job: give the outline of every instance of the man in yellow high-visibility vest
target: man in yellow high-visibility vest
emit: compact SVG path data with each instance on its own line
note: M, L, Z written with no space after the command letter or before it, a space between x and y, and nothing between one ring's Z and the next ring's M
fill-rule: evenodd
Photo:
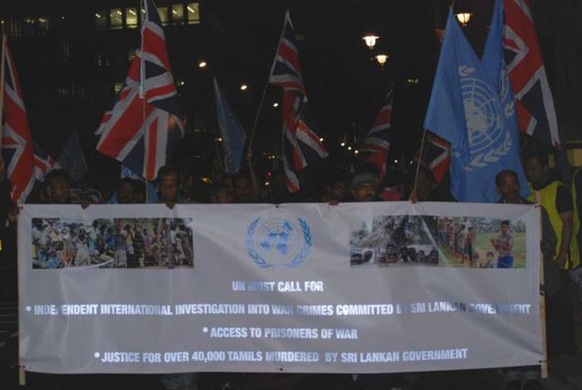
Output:
M576 215L571 190L555 177L550 167L548 155L542 151L524 155L523 163L525 174L533 191L528 200L540 203L548 213L551 225L556 234L557 242L554 260L560 268L571 272L580 266L580 255L576 235L579 228L578 216ZM554 307L557 312L551 315L573 326L568 326L568 331L562 334L559 342L554 351L547 351L551 355L557 355L561 354L574 355L576 351L573 310L572 306L576 298L574 294L567 293Z

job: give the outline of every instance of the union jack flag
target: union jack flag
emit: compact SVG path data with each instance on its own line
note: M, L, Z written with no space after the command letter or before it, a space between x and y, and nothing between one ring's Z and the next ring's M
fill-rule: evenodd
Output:
M438 185L443 179L445 175L450 168L450 144L438 136L431 134L427 134L426 140L424 160L427 167L431 169L434 179Z
M555 147L560 147L560 142L557 119L552 95L544 66L541 52L531 14L528 0L504 0L505 22L504 46L510 82L516 97L516 105L520 131L539 139L546 143Z
M11 193L12 199L16 204L24 203L34 184L33 151L32 141L25 107L16 69L8 45L7 38L4 34L2 41L2 57L4 61L4 80L2 80L4 87L3 97L4 123L1 139L2 154L7 167L7 176L11 184Z
M183 112L171 72L169 60L165 44L165 38L156 6L152 0L144 0L146 12L142 33L142 50L136 50L136 56L133 60L124 87L121 91L112 109L104 113L100 127L95 133L101 136L96 149L101 153L119 161L136 173L150 181L155 179L158 169L166 163L184 136Z
M423 146L417 155L416 159L420 165L427 167L431 170L436 183L437 184L441 183L445 175L450 168L450 144L441 138L431 133L427 132L425 138L426 138Z
M390 147L390 132L392 115L393 93L393 89L390 90L385 98L382 106L366 136L361 143L358 149L359 153L363 153L363 161L371 163L378 167L379 177L380 181L383 181L386 173L386 163Z
M328 156L328 152L314 131L315 127L309 116L309 106L302 78L294 28L291 21L289 11L285 15L284 23L276 54L269 78L269 83L281 87L283 91L283 106L282 163L286 185L290 192L297 192L300 188L296 173L317 160Z
M44 181L46 175L50 170L60 168L60 166L55 159L54 159L37 144L33 143L34 170L34 176L36 180L40 181Z

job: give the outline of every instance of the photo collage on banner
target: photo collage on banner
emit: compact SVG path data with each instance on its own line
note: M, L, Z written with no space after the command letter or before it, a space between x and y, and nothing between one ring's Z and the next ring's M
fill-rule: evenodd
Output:
M194 268L194 254L192 226L192 220L179 218L131 218L95 219L92 223L56 218L32 218L32 269L99 268L141 268L153 269Z
M398 215L396 216L378 216L373 219L371 227L365 223L352 227L350 238L350 265L355 267L386 266L427 266L481 268L526 268L526 228L523 220L503 220L498 218Z

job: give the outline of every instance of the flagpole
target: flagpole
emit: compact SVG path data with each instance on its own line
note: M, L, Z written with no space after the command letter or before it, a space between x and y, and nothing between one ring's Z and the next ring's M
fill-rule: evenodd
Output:
M540 281L540 298L539 302L540 318L540 323L542 331L542 344L543 360L540 361L541 378L548 378L548 370L547 337L547 333L546 302L545 302L547 291L546 293L545 279L544 264L545 260L543 254L541 252L539 269ZM539 191L535 191L534 194L535 206L537 210L538 226L540 237L543 240L542 218L542 214Z
M2 40L0 74L0 151L2 144L1 142L2 138L2 131L4 99L5 77L6 49L7 41L7 37L4 31L4 22L2 22L1 30L2 36ZM18 361L18 380L19 386L23 387L26 386L26 372L22 365L19 356ZM18 199L16 206L19 210L22 205L21 199ZM0 160L2 160L2 157L0 153Z
M144 88L145 80L145 69L144 46L144 38L143 34L145 29L145 23L148 18L148 9L145 3L146 0L140 0L140 11L139 9L140 18L142 18L142 8L145 13L145 17L141 21L141 32L140 55L140 79L138 91L139 93L139 97L142 101L142 123L145 123L146 117L146 105L145 86ZM149 203L149 196L148 185L149 181L147 177L147 170L145 176L145 181L146 185L144 186L145 196L146 203ZM147 142L144 134L144 144ZM148 165L144 161L144 165Z
M269 82L268 79L263 90L262 94L255 116L253 125L251 129L251 135L249 139L248 149L252 151L252 145L254 138L256 127L258 120L266 94L267 89L268 89Z
M419 157L417 163L416 170L414 178L414 183L412 193L414 194L416 193L417 185L417 181L420 169L421 161L423 157L423 151L425 143L426 134L427 132L426 127L423 132L419 153Z
M277 50L275 53L275 58L271 66L270 72L264 87L255 118L251 131L251 135L249 141L249 149L251 149L258 120L262 106L263 105L267 90L270 83L270 78L273 73L273 69L275 68L277 54L282 37L285 30L286 23L289 13L288 8L285 13L283 24L280 37L279 36L279 41L277 45Z
M5 25L2 23L2 40L0 74L0 126L2 126L3 120L4 95L5 79L5 64L6 56L5 47L7 40L7 38L3 30ZM2 128L0 128L0 148L2 144L1 132Z
M145 0L140 0L140 19L142 14L142 9L144 10L145 16L143 20L141 20L141 32L140 55L140 72L139 93L139 97L144 99L145 68L145 63L143 50L144 48L144 39L143 34L145 26L145 22L148 18L148 11L146 3L145 5Z

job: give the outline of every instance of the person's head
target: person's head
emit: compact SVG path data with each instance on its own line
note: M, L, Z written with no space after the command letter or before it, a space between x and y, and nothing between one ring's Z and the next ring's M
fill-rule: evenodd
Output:
M490 251L486 253L486 259L489 260L493 260L494 258L494 253Z
M117 191L117 202L120 204L128 204L135 203L136 196L135 191L136 193L136 187L134 183L138 180L136 180L125 177L120 180Z
M210 194L210 203L220 203L224 204L233 202L233 195L230 187L227 183L221 182L216 182L211 185Z
M416 182L416 191L418 200L422 200L426 201L430 199L435 188L436 184L434 177L431 170L424 166L420 166L418 172L418 176Z
M373 201L377 199L378 185L378 180L376 175L372 173L361 173L354 175L352 181L352 193L356 201Z
M232 178L233 193L234 200L239 203L249 202L253 196L253 192L251 180L249 176L246 172L240 172L236 173Z
M56 169L50 171L45 178L45 187L46 199L48 203L61 204L69 203L70 197L70 177L68 171L61 169Z
M402 199L406 190L406 179L404 174L398 169L393 168L386 171L386 177L384 181L384 187L381 194L382 199L386 201L398 201Z
M346 181L343 176L332 176L328 178L325 188L325 197L334 200L341 201L345 199L347 190Z
M506 203L521 203L519 194L520 192L520 185L518 176L515 171L506 169L501 171L496 175L495 182L497 191L501 196L502 200Z
M169 204L175 204L179 199L181 184L181 174L178 168L174 166L167 165L161 167L158 171L158 175L156 180L157 184L157 189L160 199L160 201Z
M549 158L547 154L542 152L538 152L536 153L526 154L523 159L524 172L527 178L534 186L541 183L547 176L549 168Z
M375 167L363 166L353 175L351 185L352 194L355 200L360 202L369 201L374 201L378 199L379 182L378 173Z
M507 234L509 232L510 228L510 221L508 220L503 220L501 223L501 231L503 234Z

